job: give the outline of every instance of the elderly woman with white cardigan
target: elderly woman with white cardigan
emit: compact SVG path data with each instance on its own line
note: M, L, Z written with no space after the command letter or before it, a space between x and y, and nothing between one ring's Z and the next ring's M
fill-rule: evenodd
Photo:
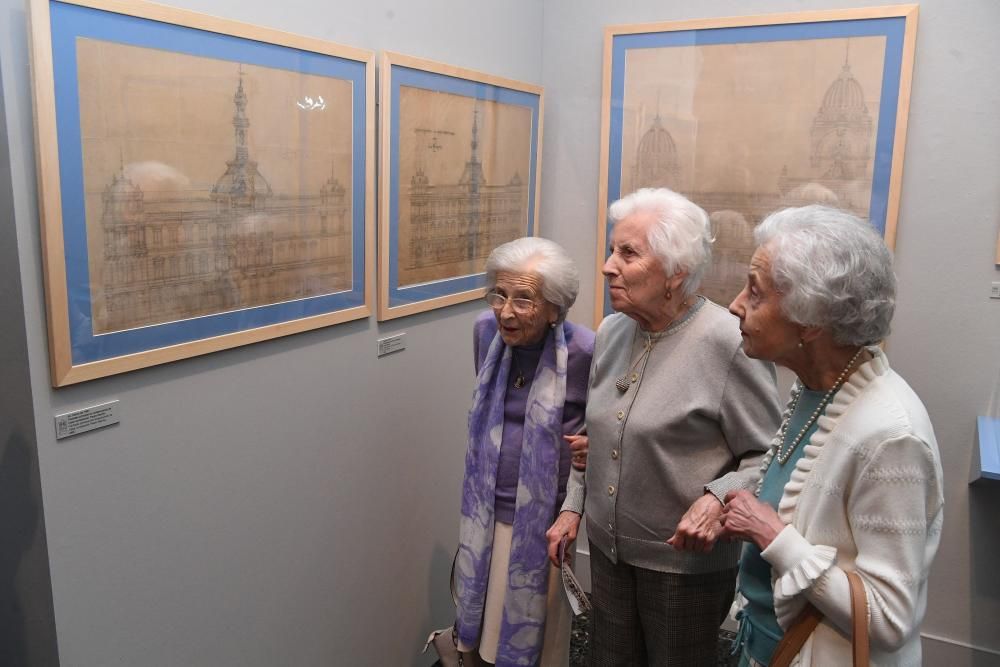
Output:
M768 665L775 647L808 602L824 616L798 654L799 665L825 666L851 664L851 604L847 572L855 571L863 581L867 600L872 665L921 665L919 629L926 607L927 575L939 543L942 520L942 472L932 424L918 396L891 368L884 352L877 345L888 333L895 302L895 283L889 250L870 224L848 213L817 205L773 213L754 231L757 248L751 260L747 283L729 309L739 317L746 355L786 366L798 376L781 426L762 465L762 479L755 494L746 490L730 493L721 519L725 536L747 541L740 564L741 665Z

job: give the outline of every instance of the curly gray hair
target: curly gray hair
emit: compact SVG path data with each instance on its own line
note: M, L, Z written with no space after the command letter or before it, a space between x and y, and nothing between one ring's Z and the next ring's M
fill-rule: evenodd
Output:
M496 288L497 272L526 273L536 273L542 280L541 290L544 299L559 308L559 322L563 321L578 295L579 287L579 276L575 263L561 246L550 240L538 237L523 237L496 247L489 256L485 265L487 291Z
M817 326L830 331L835 342L841 345L865 345L877 343L888 335L895 305L896 279L892 269L892 256L881 237L869 223L845 211L819 205L783 209L769 215L754 231L755 242L770 253L772 278L776 288L782 295L782 310L791 321L804 326Z
M636 213L648 212L655 215L657 224L650 226L647 240L653 252L660 261L667 276L673 276L680 272L687 274L681 286L682 296L686 298L696 292L711 262L711 245L714 241L709 217L704 210L683 196L666 188L642 188L614 202L609 209L609 217L616 223Z

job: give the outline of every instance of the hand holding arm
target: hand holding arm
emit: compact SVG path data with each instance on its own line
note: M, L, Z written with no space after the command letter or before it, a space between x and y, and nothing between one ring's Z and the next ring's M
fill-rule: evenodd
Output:
M785 527L775 510L769 505L759 500L749 490L731 491L726 496L726 503L720 518L723 537L732 538L753 542L759 549L764 550Z
M584 434L575 434L573 435L566 435L562 437L568 442L572 455L572 466L577 470L586 470L589 445L588 435Z
M723 504L711 493L706 493L693 503L681 519L673 536L667 540L667 544L680 551L693 551L706 553L711 551L722 530L719 518L723 510Z

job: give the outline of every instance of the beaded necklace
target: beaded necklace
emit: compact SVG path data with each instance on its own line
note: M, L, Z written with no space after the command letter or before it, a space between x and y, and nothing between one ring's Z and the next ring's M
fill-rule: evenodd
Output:
M861 346L850 360L837 378L833 386L828 390L791 443L786 445L784 451L781 446L786 444L786 437L788 426L795 411L802 393L801 387L796 392L788 415L780 427L780 436L777 446L776 457L780 464L785 464L804 437L809 428L816 422L835 393L839 390L846 380L850 371L865 348Z

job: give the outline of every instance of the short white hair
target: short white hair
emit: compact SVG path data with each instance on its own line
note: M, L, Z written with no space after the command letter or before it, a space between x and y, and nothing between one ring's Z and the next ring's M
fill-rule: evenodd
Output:
M673 276L680 272L687 273L681 287L683 298L693 295L697 290L711 262L711 246L714 240L709 217L705 211L682 195L666 188L642 188L616 201L609 207L609 216L615 224L636 213L652 213L657 223L650 227L647 240L652 251L660 261L667 276Z
M781 308L790 321L806 326L816 326L828 330L837 344L844 345L867 345L877 343L888 336L895 305L896 279L892 269L892 256L883 239L870 223L846 211L818 205L789 208L772 213L754 231L756 245L766 248L770 256L772 279L777 290L782 294Z
M537 274L541 279L541 288L543 299L558 307L559 313L558 321L563 321L578 295L579 287L579 275L575 263L561 246L550 240L538 237L523 237L496 247L489 256L485 265L487 292L496 288L497 273L501 272Z

